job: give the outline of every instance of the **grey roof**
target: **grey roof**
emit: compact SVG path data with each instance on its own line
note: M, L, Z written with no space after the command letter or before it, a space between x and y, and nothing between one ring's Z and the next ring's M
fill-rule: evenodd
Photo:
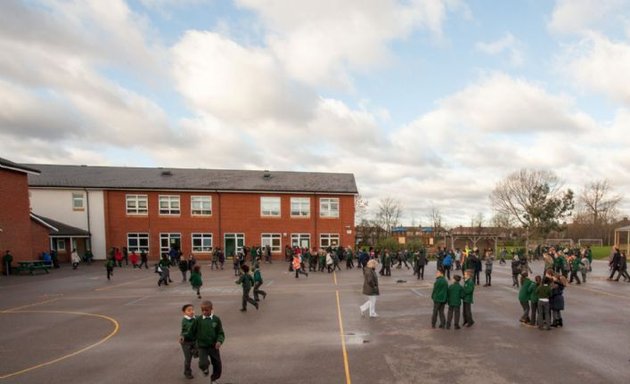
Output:
M31 213L31 215L35 217L49 226L54 228L57 230L51 229L49 232L50 235L57 237L89 237L90 235L88 231L75 227L66 224L52 219Z
M0 157L0 168L3 168L22 172L27 173L39 173L40 171L36 169L12 162L6 159Z
M41 170L41 175L29 175L28 180L30 187L67 188L125 189L166 190L199 190L277 192L301 192L358 194L354 175L346 173L283 172L267 171L239 170L188 169L180 168L150 168L62 165L30 164Z

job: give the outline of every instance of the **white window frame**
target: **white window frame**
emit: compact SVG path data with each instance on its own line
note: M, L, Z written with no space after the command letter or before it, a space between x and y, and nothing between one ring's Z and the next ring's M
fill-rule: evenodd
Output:
M158 206L158 210L160 215L181 215L181 199L179 195L159 195ZM163 203L165 204L163 208Z
M72 207L74 211L83 211L85 208L85 196L83 193L79 193L73 192L72 195Z
M311 242L311 235L308 233L295 233L291 234L291 247L298 246L302 249L302 241L304 240L308 240L308 248L310 249L312 245Z
M320 198L320 218L339 218L339 214L340 206L339 198ZM336 209L334 208L336 205Z
M171 248L171 239L178 238L176 239L179 239L180 248L182 243L181 238L181 233L160 233L160 255L166 253L168 254ZM164 242L166 239L166 246L164 246Z
M292 218L310 218L310 207L311 199L308 197L290 197L290 206L291 208L290 212Z
M261 233L261 247L264 248L268 245L271 247L271 253L280 253L282 250L282 235L279 233Z
M61 253L65 253L67 251L66 248L66 243L65 239L57 239L56 242L56 248L57 252Z
M320 249L324 249L330 246L339 246L340 242L340 237L338 233L321 233L320 236ZM336 244L333 244L333 240L336 240Z
M144 233L127 233L127 247L129 252L135 251L140 254L143 249L148 255L149 251L150 238L149 233ZM136 240L136 245L131 245L131 240Z
M191 216L212 216L212 196L203 196L195 195L191 197Z
M281 198L278 196L260 196L260 213L261 217L281 217Z
M208 253L212 252L213 248L213 237L212 233L192 233L191 236L192 253ZM209 241L209 245L205 243Z
M148 195L144 194L126 194L126 215L148 215ZM143 208L141 203L145 203Z

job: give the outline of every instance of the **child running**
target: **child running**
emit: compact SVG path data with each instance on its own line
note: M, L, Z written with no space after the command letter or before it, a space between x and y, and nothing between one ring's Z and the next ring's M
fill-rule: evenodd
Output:
M194 265L192 273L191 271L190 282L193 289L194 290L196 290L197 296L201 300L200 289L203 284L199 265Z

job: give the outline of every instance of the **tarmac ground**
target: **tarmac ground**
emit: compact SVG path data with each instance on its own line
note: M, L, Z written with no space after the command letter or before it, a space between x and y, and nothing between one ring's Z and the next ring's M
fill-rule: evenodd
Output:
M428 264L424 280L417 280L407 268L392 268L392 277L379 277L380 293L376 306L379 318L362 318L358 307L367 299L361 294L363 279L360 268L329 273L314 272L296 279L284 261L261 265L267 299L260 302L260 311L250 306L247 312L240 312L241 290L235 283L231 264L221 271L211 270L207 262L202 262L203 300L210 299L225 328L226 340L221 350L223 369L222 384L311 383L479 383L490 384L538 382L559 383L630 383L630 283L607 281L607 262L596 261L585 285L570 284L565 291L564 327L546 331L519 323L521 309L508 264L495 263L491 287L484 287L484 274L476 288L473 308L474 326L457 330L432 329L430 322L432 310L431 292L435 274L435 262ZM0 383L102 384L151 383L210 383L193 362L194 380L183 378L183 358L178 341L182 304L192 302L198 315L200 302L177 268L171 269L172 285L157 287L158 276L150 269L116 268L111 282L107 280L102 260L72 270L68 264L47 274L0 277ZM532 263L534 274L542 274L542 262Z

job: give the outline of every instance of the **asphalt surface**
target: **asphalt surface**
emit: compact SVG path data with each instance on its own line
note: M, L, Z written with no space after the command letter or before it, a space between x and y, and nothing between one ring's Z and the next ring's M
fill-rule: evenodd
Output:
M596 262L586 284L569 286L565 291L564 327L545 331L519 324L521 312L516 289L512 287L509 265L495 264L492 287L477 286L473 308L474 326L458 330L431 329L430 322L432 303L430 299L436 263L428 265L424 280L416 280L406 268L392 270L392 277L379 277L381 294L377 301L378 318L362 318L358 308L366 299L361 293L362 277L360 270L343 270L334 274L315 273L295 279L285 263L276 262L272 265L263 264L264 289L269 293L257 312L252 306L244 313L240 312L240 288L235 285L232 270L212 271L204 264L202 298L212 300L226 332L226 341L222 349L223 375L219 383L483 383L488 384L537 382L562 383L626 383L630 381L630 283L606 281L606 262ZM179 271L172 270L173 285L159 287L153 270L134 270L129 267L117 268L111 281L107 281L102 261L91 265L82 265L75 271L65 265L49 274L0 277L0 383L209 383L193 362L194 379L188 380L183 377L183 358L177 341L183 303L191 302L200 315L199 302L188 283L182 283ZM534 274L542 273L542 264L534 263Z

